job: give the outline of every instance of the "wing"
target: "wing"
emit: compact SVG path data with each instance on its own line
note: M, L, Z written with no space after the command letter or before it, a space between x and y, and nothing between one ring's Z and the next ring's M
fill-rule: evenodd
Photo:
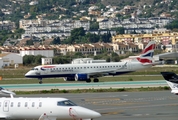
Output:
M127 62L124 62L126 63L121 66L123 67L117 68L107 69L100 71L84 71L79 73L88 74L90 76L98 76L99 77L107 75L110 73L116 73L116 71L121 70L127 68Z

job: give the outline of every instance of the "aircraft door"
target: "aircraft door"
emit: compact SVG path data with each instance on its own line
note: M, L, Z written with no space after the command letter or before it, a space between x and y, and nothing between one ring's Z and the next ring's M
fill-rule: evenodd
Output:
M69 116L70 114L71 118L76 119L76 115L77 117L78 115L75 109L71 108L69 108Z
M132 68L131 62L127 62L127 69L129 70L133 69Z
M3 104L3 110L4 112L8 112L9 110L9 105L10 101L9 100L5 100Z

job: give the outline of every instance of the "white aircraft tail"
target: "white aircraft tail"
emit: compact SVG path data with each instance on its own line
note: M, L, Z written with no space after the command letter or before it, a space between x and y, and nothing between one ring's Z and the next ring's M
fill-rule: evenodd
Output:
M161 72L162 75L171 89L172 90L171 93L178 95L178 77L175 73L171 72Z

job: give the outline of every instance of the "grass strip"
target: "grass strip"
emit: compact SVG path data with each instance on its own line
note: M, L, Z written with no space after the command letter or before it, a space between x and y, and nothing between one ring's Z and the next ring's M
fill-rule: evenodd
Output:
M43 94L56 93L60 94L61 93L91 93L106 92L134 92L149 91L158 91L169 90L171 89L167 86L161 87L161 86L159 87L148 87L132 88L112 88L112 87L108 89L93 89L95 88L89 89L81 89L71 90L67 90L63 89L63 90L56 89L46 90L30 91L14 91L17 95L28 94Z

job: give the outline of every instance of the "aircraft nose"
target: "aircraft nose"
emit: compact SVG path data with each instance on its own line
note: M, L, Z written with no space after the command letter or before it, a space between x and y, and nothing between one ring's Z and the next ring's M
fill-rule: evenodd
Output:
M78 116L81 118L85 119L89 119L90 118L91 119L101 117L101 114L97 112L86 108L80 107L81 108L77 109Z
M25 76L25 77L29 78L33 78L35 75L33 71L30 71L26 73Z
M25 77L30 77L28 76L30 75L28 71L25 75Z

